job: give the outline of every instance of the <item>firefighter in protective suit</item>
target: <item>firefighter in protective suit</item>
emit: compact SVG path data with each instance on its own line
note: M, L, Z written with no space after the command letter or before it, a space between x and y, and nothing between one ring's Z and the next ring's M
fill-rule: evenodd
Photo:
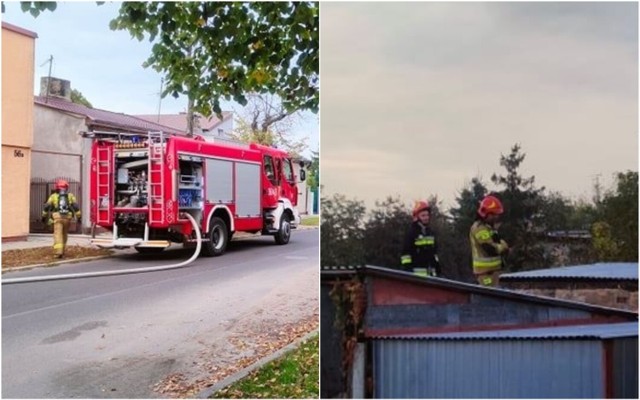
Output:
M498 286L499 280L499 275L503 267L503 262L502 257L508 253L509 249L508 245L500 236L497 231L499 220L504 211L503 206L499 199L491 195L487 195L481 202L478 209L476 220L470 230L470 239L473 263L473 272L481 286Z
M427 201L417 201L413 209L413 221L406 233L404 243L403 251L401 257L401 263L402 269L424 277L440 275L440 266L437 254L437 243L435 235L431 228L430 223L431 209Z
M69 225L73 216L80 221L81 213L77 204L75 196L71 193L68 193L69 185L66 180L58 179L55 185L56 192L50 195L45 205L42 215L42 219L43 223L53 223L54 233L53 232L54 243L53 248L55 257L59 258L63 257L67 241Z

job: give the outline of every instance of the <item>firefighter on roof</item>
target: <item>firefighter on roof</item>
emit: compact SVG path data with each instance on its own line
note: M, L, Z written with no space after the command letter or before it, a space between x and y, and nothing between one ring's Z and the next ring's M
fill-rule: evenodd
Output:
M440 275L440 266L437 254L437 245L436 238L430 226L431 209L427 201L417 201L412 211L413 220L405 236L404 245L401 260L402 269L423 277Z
M473 272L480 284L484 286L498 286L499 275L503 267L502 257L508 253L509 249L507 244L499 235L497 231L498 222L503 212L503 205L497 197L488 194L481 202L478 209L476 220L471 228L469 237L471 245L473 264Z
M78 207L75 196L71 193L68 193L69 185L66 180L58 179L55 185L56 192L50 195L45 205L42 215L42 219L43 223L53 223L54 233L53 232L54 243L53 247L55 257L60 258L64 255L65 248L67 240L69 226L71 218L74 217L79 221L81 213Z

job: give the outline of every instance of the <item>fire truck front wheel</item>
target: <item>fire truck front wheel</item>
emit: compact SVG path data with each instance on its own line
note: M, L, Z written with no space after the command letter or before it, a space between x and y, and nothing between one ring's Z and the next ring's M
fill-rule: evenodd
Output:
M291 229L290 218L288 214L284 213L281 218L279 230L274 235L276 243L279 245L284 245L288 243L290 239L291 233Z
M207 234L207 241L203 241L202 246L202 254L207 257L218 256L222 255L225 251L229 240L229 234L225 222L221 219L217 217L213 217L210 226L210 230Z

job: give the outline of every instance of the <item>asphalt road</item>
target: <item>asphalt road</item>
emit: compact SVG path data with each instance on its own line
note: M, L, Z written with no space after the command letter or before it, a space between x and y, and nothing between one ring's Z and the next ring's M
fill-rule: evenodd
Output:
M243 347L232 341L234 337L263 329L271 330L318 313L319 270L318 229L293 232L289 245L277 246L271 237L258 237L231 242L226 255L214 258L199 258L188 268L154 273L8 285L2 286L2 398L158 398L152 387L169 375L178 373L193 377L207 373L201 366L208 362L224 366L243 357ZM3 274L3 278L110 270L170 264L189 258L192 250L181 249L168 251L160 255L125 255L91 262Z

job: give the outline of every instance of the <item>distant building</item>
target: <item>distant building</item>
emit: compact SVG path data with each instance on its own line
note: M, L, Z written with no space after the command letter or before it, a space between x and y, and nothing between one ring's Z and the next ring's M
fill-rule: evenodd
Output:
M234 127L234 116L233 112L223 111L221 120L215 114L208 118L196 113L194 114L195 118L194 135L200 135L209 141L215 140L222 141L234 141L232 134ZM177 114L143 115L136 115L136 117L151 122L170 127L183 132L188 132L187 112L182 112Z
M609 307L638 311L638 263L598 263L594 264L569 266L503 274L501 278L501 283L504 287L533 294L547 296L599 305Z

